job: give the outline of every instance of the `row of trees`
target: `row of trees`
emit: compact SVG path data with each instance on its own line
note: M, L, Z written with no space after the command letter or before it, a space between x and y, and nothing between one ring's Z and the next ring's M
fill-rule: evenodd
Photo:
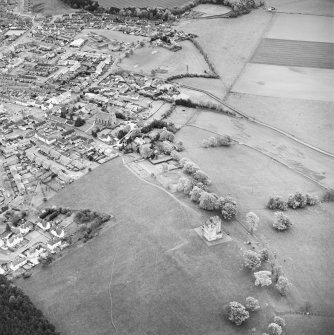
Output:
M303 193L298 191L293 194L288 195L288 200L286 201L281 197L280 196L276 196L270 197L267 204L267 208L274 210L277 209L281 211L285 211L289 208L295 209L302 208L306 207L307 205L312 206L313 206L319 203L319 199L316 195L306 194Z
M26 295L10 281L5 276L1 275L0 276L0 335L23 335L27 334L42 335L53 335L58 334L55 330L55 328L44 316L40 310L35 307L27 295Z

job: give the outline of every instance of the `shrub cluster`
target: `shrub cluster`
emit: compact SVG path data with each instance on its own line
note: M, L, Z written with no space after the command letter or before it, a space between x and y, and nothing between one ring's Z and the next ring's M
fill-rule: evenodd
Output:
M141 132L144 134L146 134L153 130L154 129L161 129L166 128L166 129L174 134L177 132L177 128L175 127L174 123L171 122L167 123L166 121L160 120L156 120L155 118L150 124L145 126L141 128Z
M274 217L275 215L273 226L275 229L281 231L286 230L290 227L292 226L292 221L282 212L275 212Z
M252 271L254 271L261 267L261 255L255 251L251 250L248 250L244 252L244 267Z
M204 148L214 147L223 146L230 146L232 141L230 137L231 136L225 135L223 136L212 136L207 139L204 139L202 143Z
M289 207L293 209L302 208L306 207L307 205L312 206L313 206L319 203L319 198L315 195L308 194L304 194L301 192L295 192L294 194L290 194L287 201L283 200L281 196L270 197L266 207L273 210L277 209L281 211L285 211Z
M280 196L276 196L274 197L270 197L268 202L267 204L267 208L274 210L278 209L279 210L283 211L287 210L288 206L287 207L287 202L283 200Z

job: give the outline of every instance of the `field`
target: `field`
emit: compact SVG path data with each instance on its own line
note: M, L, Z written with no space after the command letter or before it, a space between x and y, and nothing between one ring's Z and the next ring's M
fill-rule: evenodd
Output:
M232 92L251 94L257 95L300 99L311 100L330 101L334 101L332 88L334 84L334 70L328 69L307 68L299 67L285 67L273 65L261 64L248 64L244 70L241 77L232 88Z
M227 103L242 111L248 115L268 124L292 134L297 138L334 154L333 146L334 140L334 120L333 116L334 102L303 100L297 99L259 96L246 94L233 93L228 96Z
M334 69L334 60L333 56L334 52L334 44L330 43L326 43L302 41L298 41L275 39L263 39L251 60L251 63L270 64L272 65L309 67L330 69Z
M233 327L222 315L223 306L231 299L244 299L246 293L258 296L260 300L266 299L267 293L254 288L248 274L241 269L240 247L243 234L238 225L234 227L236 240L209 249L192 229L202 224L204 218L194 211L181 206L165 193L140 181L125 168L118 159L96 169L58 194L47 206L51 204L64 205L76 208L90 208L111 213L115 216L115 221L96 238L81 248L74 250L50 266L48 270L41 270L28 281L20 281L19 284L37 305L56 326L59 331L67 335L87 334L149 334L174 335L221 334L222 328L229 334L247 334L250 328L267 323L272 314L272 306L265 307L265 312L256 316L240 329Z
M160 67L167 70L167 73L157 73L158 76L167 77L174 75L187 73L187 68L189 73L203 74L210 71L203 57L191 42L186 41L182 43L182 50L174 52L161 47L154 48L150 47L146 47L135 50L133 55L131 55L127 58L123 59L120 65L123 69L136 72L142 72L146 74L151 74L151 71Z
M35 13L41 13L45 15L52 15L67 14L70 12L74 12L75 10L70 7L66 4L60 0L32 0L32 4L33 4L32 8L32 12Z
M194 8L194 11L202 13L201 17L212 16L216 15L220 15L228 13L231 11L231 8L226 6L221 5L207 4L201 4Z
M281 39L291 40L308 41L330 43L334 43L333 26L333 18L331 17L310 15L286 14L276 14L272 22L270 29L266 35L266 38Z
M152 8L159 7L166 8L179 7L191 1L189 0L136 0L98 0L99 4L104 7L106 8L113 7L120 8L137 7L141 8L146 7L154 7Z
M223 98L238 77L239 74L254 52L262 36L270 22L272 17L270 13L259 9L253 11L247 15L241 16L236 19L231 20L221 19L211 19L209 23L205 20L181 21L178 27L184 31L198 35L198 41L203 48L207 53L216 70L220 76L223 87L219 97Z
M274 6L279 12L296 13L309 14L316 15L333 16L334 12L334 5L332 0L297 0L299 1L291 0L268 0L266 3L267 6Z

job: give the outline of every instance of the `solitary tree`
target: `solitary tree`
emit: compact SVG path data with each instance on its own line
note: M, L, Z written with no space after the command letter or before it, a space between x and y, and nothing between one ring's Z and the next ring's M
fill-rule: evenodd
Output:
M276 288L277 288L281 295L285 296L287 294L288 290L291 285L288 279L284 276L280 276L276 284Z
M200 208L207 210L212 211L215 209L216 197L213 193L208 193L210 192L203 191L201 194L199 201L199 204Z
M272 272L268 271L264 270L265 271L259 271L254 273L255 279L255 286L259 286L263 287L264 286L269 286L272 284L271 273Z
M246 299L246 303L245 305L247 310L254 312L254 311L258 311L260 309L260 305L258 300L256 298L252 297L247 297Z
M282 327L280 328L284 328L286 325L286 321L282 318L278 316L275 316L274 319L274 323L278 324L278 325Z
M261 265L261 255L256 252L252 250L247 250L244 254L244 266L248 269L252 271L254 271L260 267Z
M273 227L278 230L281 231L286 230L290 227L292 226L292 221L288 218L287 214L286 216L283 212L275 212L274 216L274 220Z
M270 335L281 335L283 331L282 332L282 327L275 323L271 323L270 325L269 323L268 330Z
M228 319L235 324L239 326L240 325L249 318L249 313L243 305L238 302L232 301L234 302L230 302L228 307L227 309Z

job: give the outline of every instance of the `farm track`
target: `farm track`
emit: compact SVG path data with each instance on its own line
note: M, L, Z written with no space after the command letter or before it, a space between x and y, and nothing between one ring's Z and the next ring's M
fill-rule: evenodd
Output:
M263 122L259 121L254 118L249 116L233 107L225 102L221 99L211 93L201 89L195 88L191 86L183 84L181 84L182 87L200 92L205 94L217 101L225 107L230 111L242 117L250 122L252 122L264 127L268 128L280 134L313 150L323 154L329 157L330 157L334 158L334 154L312 145L306 142L301 140L290 134L282 130L275 127L269 125Z
M301 41L277 39L272 39L265 38L261 42L251 60L251 63L268 64L273 65L288 66L307 67L329 69L334 69L334 60L333 56L334 52L334 44L330 43L317 42Z

